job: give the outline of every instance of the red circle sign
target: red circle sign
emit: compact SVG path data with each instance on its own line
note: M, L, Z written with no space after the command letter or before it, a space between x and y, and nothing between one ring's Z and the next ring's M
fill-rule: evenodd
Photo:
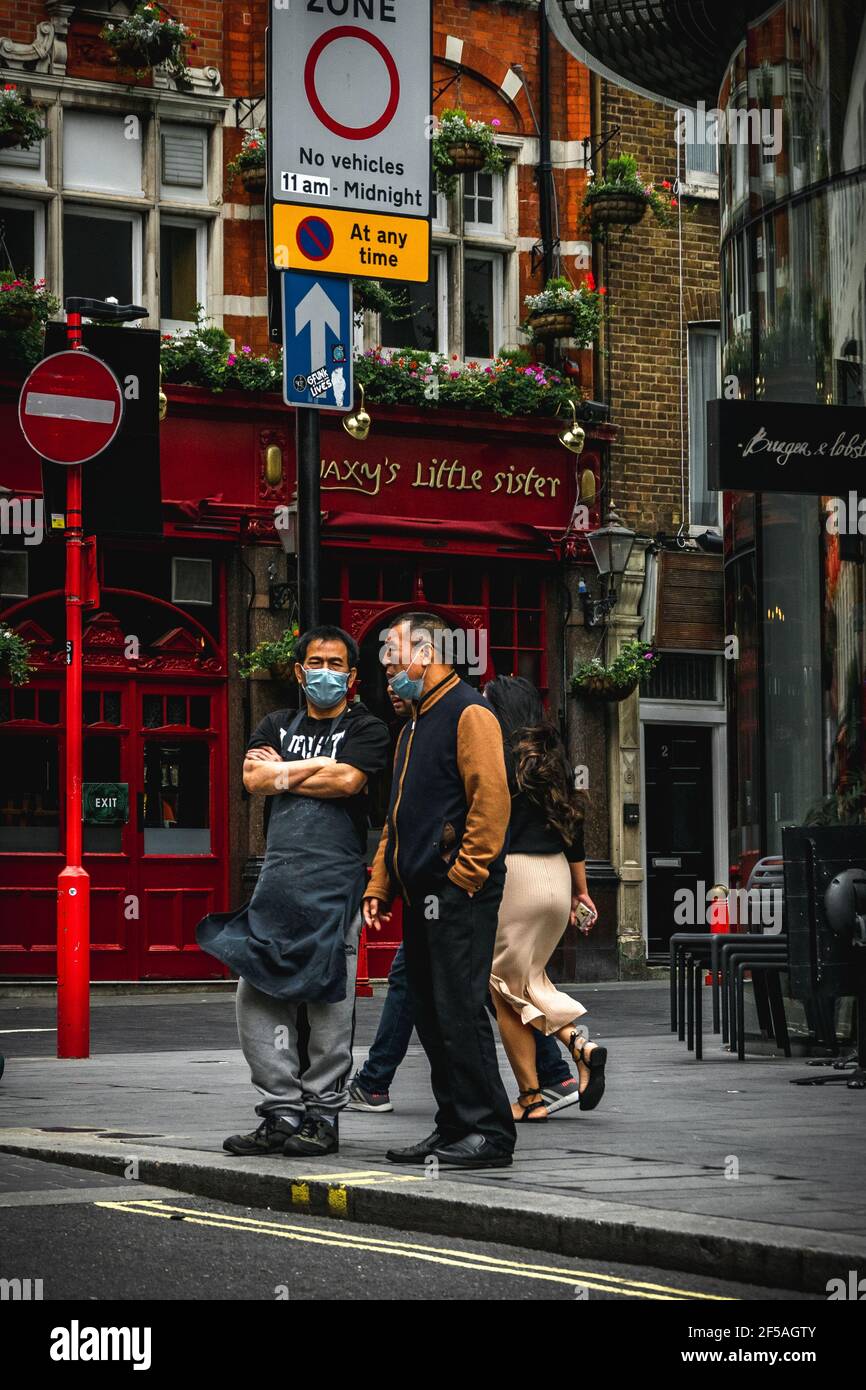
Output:
M345 139L366 140L380 134L394 119L400 100L400 77L394 58L383 42L377 37L355 26L347 25L337 27L319 37L310 49L306 62L304 78L306 94L311 108L321 123L333 133ZM316 88L316 67L322 54L329 45L342 38L353 38L371 45L385 63L391 83L389 100L382 115L377 120L365 127L351 127L335 120L325 108L318 95Z
M123 418L123 397L117 378L106 364L85 350L69 350L47 357L35 367L25 382L19 398L19 420L23 434L33 450L49 461L65 465L84 463L102 453L115 438Z

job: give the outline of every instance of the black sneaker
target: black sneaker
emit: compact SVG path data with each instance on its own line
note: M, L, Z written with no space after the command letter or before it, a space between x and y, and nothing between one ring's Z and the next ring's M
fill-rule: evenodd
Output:
M338 1127L336 1119L332 1121L313 1113L308 1113L298 1131L284 1141L283 1153L289 1156L325 1156L339 1151Z
M267 1114L262 1120L257 1129L249 1133L232 1135L223 1142L223 1149L230 1153L240 1156L264 1156L282 1153L285 1142L300 1129L300 1122L283 1117L275 1117Z
M351 1110L378 1113L386 1113L394 1111L388 1092L372 1093L361 1087L357 1073L352 1079L349 1085L349 1101L346 1108Z

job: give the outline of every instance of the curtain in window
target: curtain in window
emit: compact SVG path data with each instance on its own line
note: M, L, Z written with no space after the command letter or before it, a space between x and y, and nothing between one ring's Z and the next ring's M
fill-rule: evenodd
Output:
M709 400L718 398L720 393L719 350L719 328L700 327L689 329L689 391L691 524L717 527L719 523L719 498L717 493L708 491L707 474L706 405Z

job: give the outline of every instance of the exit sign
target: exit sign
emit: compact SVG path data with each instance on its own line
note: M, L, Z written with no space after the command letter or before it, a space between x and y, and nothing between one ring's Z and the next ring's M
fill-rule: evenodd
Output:
M126 824L129 818L129 793L128 784L110 783L85 783L83 787L83 820L85 824L98 826Z

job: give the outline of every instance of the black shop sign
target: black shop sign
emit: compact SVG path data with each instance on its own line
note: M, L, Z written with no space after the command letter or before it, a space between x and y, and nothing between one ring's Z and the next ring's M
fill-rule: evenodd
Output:
M711 490L790 493L830 496L846 495L851 491L866 492L866 408L729 400L716 400L708 403L708 485Z

